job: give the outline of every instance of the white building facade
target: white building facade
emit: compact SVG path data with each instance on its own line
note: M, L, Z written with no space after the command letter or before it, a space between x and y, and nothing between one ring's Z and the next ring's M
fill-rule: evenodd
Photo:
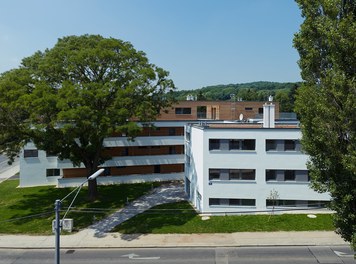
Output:
M181 101L169 109L165 109L153 124L154 126L143 124L141 134L136 137L134 141L130 141L124 134L114 134L103 141L106 153L112 158L99 166L105 169L104 173L97 178L98 184L133 183L137 182L158 181L184 180L185 159L184 127L188 123L200 121L219 122L223 120L235 120L239 117L252 118L262 113L263 107L263 102L253 102L185 101ZM88 173L84 166L76 167L68 160L62 160L44 151L38 150L34 144L28 143L20 153L20 187L47 185L55 185L59 187L76 186L85 180ZM280 105L276 104L276 115Z
M145 135L136 137L134 141L130 141L125 135L113 137L109 137L104 140L104 147L113 153L113 158L105 162L99 167L105 169L103 175L97 178L98 184L133 183L142 182L159 181L182 180L184 177L184 137L183 133L186 122L180 121L168 122L170 121L155 121L154 135ZM33 143L28 143L21 152L19 160L20 164L20 187L24 187L46 185L55 185L62 187L76 186L85 180L87 173L83 165L75 168L70 160L61 160L56 156L49 155L44 151L38 150Z
M309 156L302 153L300 146L301 131L297 126L293 125L286 126L275 124L265 127L261 124L224 124L187 125L185 133L186 149L185 181L186 191L190 200L200 213L233 213L246 212L255 213L268 211L272 209L281 210L287 209L318 208L322 206L331 199L327 193L317 193L309 187L310 181L306 165Z

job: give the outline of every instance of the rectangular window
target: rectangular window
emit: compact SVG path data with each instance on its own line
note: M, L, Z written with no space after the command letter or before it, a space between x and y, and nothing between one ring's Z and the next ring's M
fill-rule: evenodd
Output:
M207 107L205 106L197 106L197 118L200 119L206 119L207 113Z
M241 175L240 170L236 169L230 169L229 172L229 179L232 180L239 180L241 179Z
M276 175L276 170L266 170L266 181L275 181L277 180Z
M294 151L296 149L296 145L295 140L285 140L284 143L284 150L287 151Z
M232 206L240 206L241 204L241 199L229 199L229 205Z
M248 111L252 111L254 109L251 107L245 107L245 110Z
M220 199L216 198L209 198L209 205L220 205Z
M330 202L326 201L321 201L301 200L275 200L267 199L266 202L266 207L273 207L271 206L280 207L312 207L323 208Z
M293 170L285 170L284 173L284 177L285 181L295 181L296 179L295 171Z
M191 108L175 108L175 114L189 114L190 116L191 112Z
M229 142L229 149L232 150L237 150L241 149L240 144L241 141L237 139L230 139Z
M220 140L218 139L209 139L209 150L216 150L220 149Z
M308 176L308 171L306 170L266 170L266 182L271 181L277 181L281 182L286 181L304 182L308 182L311 180Z
M288 151L300 151L300 144L299 140L279 140L276 139L272 140L266 140L266 151L281 151L279 152Z
M47 169L46 171L46 175L47 177L56 176L60 176L60 169Z
M209 198L209 205L213 205L232 206L255 206L256 202L255 199L240 199L230 198L232 199L224 198Z
M277 145L276 140L266 140L266 151L270 151L277 150Z
M255 180L255 169L242 169L241 172L241 180Z
M241 206L255 206L255 199L241 199Z
M209 150L218 150L216 149L225 150L255 150L255 140L253 139L209 139Z
M209 169L209 180L219 180L220 178L220 170L218 169Z
M209 180L255 180L255 169L217 169L213 168L215 169L209 169Z
M161 166L159 165L154 165L154 173L161 173Z
M128 156L129 154L129 148L128 147L124 147L122 151L122 156Z
M177 152L176 151L176 147L174 146L169 146L169 154L176 154Z
M242 150L255 150L255 140L250 139L248 140L242 140Z
M38 157L38 150L36 149L25 149L24 152L24 158L34 157Z
M168 131L169 136L173 136L176 135L176 129L174 127L170 127Z
M229 172L229 179L232 180L255 180L255 170L253 169L230 169Z

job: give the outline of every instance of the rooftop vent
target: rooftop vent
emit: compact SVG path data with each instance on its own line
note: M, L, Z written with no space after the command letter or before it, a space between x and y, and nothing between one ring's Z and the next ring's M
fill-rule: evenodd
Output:
M263 128L274 128L275 126L275 105L272 103L265 103L263 106Z

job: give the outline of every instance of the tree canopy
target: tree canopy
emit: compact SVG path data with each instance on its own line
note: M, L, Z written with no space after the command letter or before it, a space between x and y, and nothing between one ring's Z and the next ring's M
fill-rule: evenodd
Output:
M176 100L185 100L188 95L196 96L198 101L235 101L239 100L248 101L267 101L270 95L274 96L275 100L280 103L280 110L283 112L293 112L295 98L294 97L296 89L300 86L300 83L289 83L267 82L259 81L261 82L255 82L238 84L216 85L204 87L193 90L182 90L173 92Z
M173 81L168 78L168 72L150 63L143 52L135 50L133 46L128 42L112 38L107 38L97 35L83 35L62 37L54 47L43 52L39 51L29 57L23 59L20 67L4 73L0 77L0 151L6 153L11 159L15 157L26 142L32 141L38 148L56 155L61 159L70 159L76 167L83 163L88 170L88 176L96 170L98 166L110 158L103 150L103 139L116 133L125 133L130 137L134 137L141 130L135 121L150 122L154 120L162 108L169 106L173 100L171 94L174 89ZM96 180L88 186L91 199L96 197Z
M356 105L356 2L352 0L297 0L302 12L304 20L299 32L295 35L294 44L300 55L299 65L301 69L301 75L305 82L297 91L296 110L301 119L303 136L302 141L304 150L310 155L310 161L308 166L312 181L312 186L320 192L329 191L332 198L331 208L337 212L334 216L334 222L337 228L337 232L347 241L352 243L356 249L356 117L355 113Z

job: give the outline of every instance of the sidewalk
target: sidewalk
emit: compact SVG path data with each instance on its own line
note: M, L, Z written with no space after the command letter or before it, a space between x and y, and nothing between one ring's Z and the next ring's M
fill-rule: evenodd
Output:
M224 234L166 234L160 235L152 234L142 235L138 234L130 235L126 235L118 233L109 233L101 237L96 236L94 230L87 229L72 235L61 235L61 248L136 248L145 247L149 248L162 247L229 247L252 246L313 246L348 245L339 236L332 232L321 232L319 231L311 232L244 232ZM54 248L55 242L54 236L34 236L12 235L0 236L0 248Z
M109 233L115 226L144 211L155 205L184 200L185 196L183 186L179 186L172 184L168 184L155 189L150 193L134 201L124 208L116 212L105 219L77 233L68 235L61 235L61 248L126 248L149 247L227 247L250 246L280 246L303 245L307 246L320 245L348 245L338 235L333 232L314 231L312 232L248 232L204 234L135 234L128 235L117 233ZM54 235L50 236L6 235L0 235L0 248L54 248L55 243L55 239Z

